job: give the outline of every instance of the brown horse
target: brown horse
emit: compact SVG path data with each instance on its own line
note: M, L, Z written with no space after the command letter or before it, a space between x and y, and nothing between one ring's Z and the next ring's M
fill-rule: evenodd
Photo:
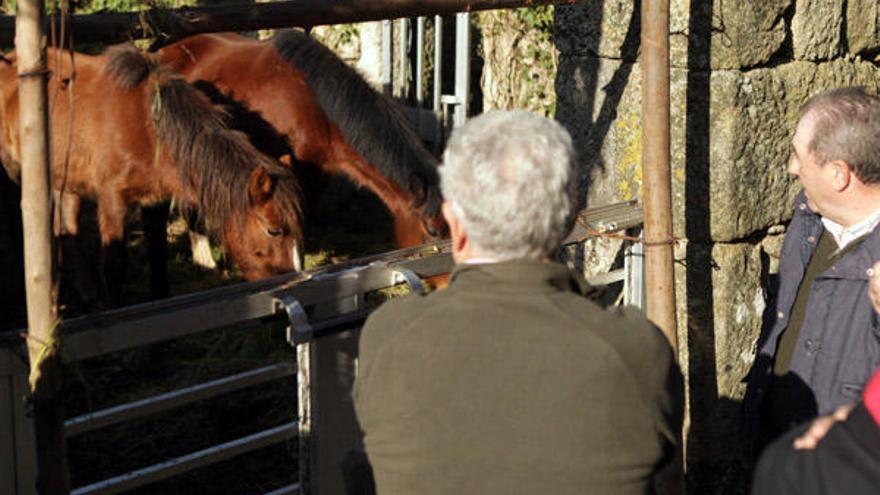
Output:
M132 47L118 47L98 56L63 53L49 49L52 177L55 192L64 191L61 210L66 216L62 232L76 234L75 210L80 197L96 200L102 247L102 264L118 263L127 206L134 204L146 205L173 198L179 205L197 210L209 232L215 236L248 280L301 269L302 238L299 186L290 170L258 151L243 134L227 127L228 115L180 77ZM10 55L0 65L0 155L9 176L17 181L20 172L19 113L15 55ZM121 270L103 267L110 290Z
M436 159L427 151L394 102L371 88L362 77L327 48L304 33L297 31L285 31L266 41L258 41L232 33L196 35L165 47L157 52L159 60L176 70L215 101L244 110L247 132L263 151L277 157L286 156L294 167L312 163L323 173L344 175L356 184L370 189L384 202L394 219L397 244L403 248L433 240L446 229L439 211L440 200Z

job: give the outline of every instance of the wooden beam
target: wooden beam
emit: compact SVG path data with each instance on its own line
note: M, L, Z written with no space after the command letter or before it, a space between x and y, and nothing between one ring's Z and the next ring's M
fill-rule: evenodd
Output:
M266 3L201 7L188 7L177 9L154 9L129 13L102 13L70 16L71 26L75 42L96 42L113 43L146 38L156 39L159 44L168 43L194 34L210 32L237 31L292 27L300 27L370 21L392 18L451 14L459 12L523 7L527 6L574 3L575 0L383 0L296 0ZM0 47L11 46L15 22L9 15L0 18Z

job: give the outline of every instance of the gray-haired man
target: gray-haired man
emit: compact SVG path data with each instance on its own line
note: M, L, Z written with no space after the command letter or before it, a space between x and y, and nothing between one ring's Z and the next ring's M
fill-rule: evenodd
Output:
M568 133L554 121L522 111L489 113L474 119L453 134L440 169L446 219L450 228L456 265L449 288L423 297L410 297L386 303L370 317L361 335L359 372L355 388L356 410L378 490L382 495L471 493L478 494L542 493L616 495L649 493L655 474L674 454L682 414L681 378L666 338L635 311L606 312L582 296L583 285L563 266L550 260L571 227L578 203L572 144Z

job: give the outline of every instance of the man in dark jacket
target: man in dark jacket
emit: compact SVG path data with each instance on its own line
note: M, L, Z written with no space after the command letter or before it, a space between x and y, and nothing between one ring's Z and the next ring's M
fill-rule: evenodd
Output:
M355 387L355 406L379 494L499 494L526 493L630 495L649 493L658 470L668 463L676 448L682 414L682 384L672 351L663 334L635 311L605 311L581 295L586 288L566 267L549 260L571 228L578 201L571 138L558 123L526 112L495 112L476 118L452 134L440 170L445 203L442 210L450 228L456 265L449 288L423 297L400 298L385 304L370 317L361 335L359 370Z
M745 434L752 449L758 449L795 425L857 399L872 372L880 363L880 333L877 316L866 293L874 262L880 259L880 129L880 100L859 88L844 88L817 95L804 106L792 143L792 151L788 171L798 177L803 189L794 201L794 214L783 243L779 272L780 284L776 300L768 306L745 401Z
M758 465L753 482L751 495L875 495L880 492L880 371L865 389L862 401L851 410L846 418L838 421L813 449L797 449L794 441L808 426L797 429L785 435L767 448Z

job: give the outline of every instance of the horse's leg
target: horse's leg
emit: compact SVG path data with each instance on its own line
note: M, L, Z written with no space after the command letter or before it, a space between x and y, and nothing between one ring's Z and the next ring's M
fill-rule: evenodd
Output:
M62 304L66 301L82 311L91 311L96 309L100 300L99 273L95 266L84 255L80 234L79 219L81 208L81 199L78 195L66 192L53 191L55 199L54 231L59 243L60 254L59 263L59 297Z
M156 299L164 298L170 296L170 290L167 275L168 243L167 238L168 206L165 202L156 205L142 207L142 216L150 261L151 277L150 282L151 298Z
M98 217L101 236L101 263L103 286L105 293L105 299L111 307L120 305L121 300L121 291L125 267L124 224L126 211L126 207L121 197L117 194L106 194L98 197Z

